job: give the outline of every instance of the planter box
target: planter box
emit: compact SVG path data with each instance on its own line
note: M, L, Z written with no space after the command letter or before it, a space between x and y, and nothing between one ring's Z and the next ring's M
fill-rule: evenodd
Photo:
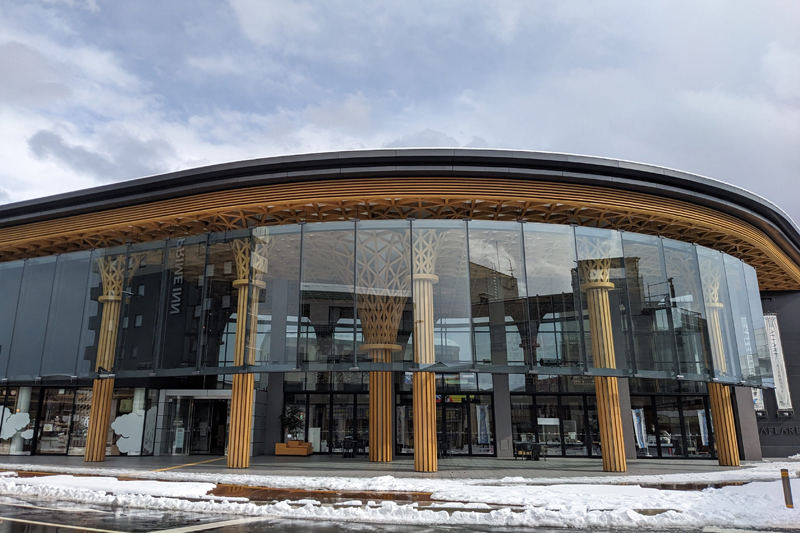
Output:
M275 455L290 455L305 456L313 454L313 445L310 443L296 440L285 443L276 443L275 448Z

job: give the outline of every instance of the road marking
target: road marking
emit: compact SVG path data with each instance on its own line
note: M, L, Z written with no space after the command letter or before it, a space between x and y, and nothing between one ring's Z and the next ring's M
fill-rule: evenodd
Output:
M100 529L83 526L75 526L64 524L60 524L36 521L5 517L0 517L0 523L5 521L37 525L48 526L61 529L69 529L81 531L88 531L102 533L126 533L120 531Z
M217 522L208 523L163 530L154 531L150 533L189 533L224 527L234 525L256 522L261 522L275 519L271 517L250 517L248 518L243 518Z
M225 459L225 457L218 457L220 458L211 459L203 461L185 464L174 466L153 470L153 472L158 472L190 466L208 463Z

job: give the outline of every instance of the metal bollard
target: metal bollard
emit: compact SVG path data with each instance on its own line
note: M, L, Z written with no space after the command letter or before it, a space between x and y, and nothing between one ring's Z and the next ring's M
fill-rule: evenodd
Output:
M781 469L781 476L784 495L785 500L785 504L787 508L793 508L793 501L788 470L786 469Z

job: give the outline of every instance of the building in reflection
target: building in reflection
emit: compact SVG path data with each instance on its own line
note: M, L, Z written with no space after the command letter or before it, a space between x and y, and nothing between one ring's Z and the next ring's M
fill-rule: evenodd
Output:
M320 154L234 163L152 177L0 208L0 454L69 454L100 462L106 455L227 454L230 468L247 467L250 456L274 453L276 443L290 439L310 442L316 454L366 453L375 462L413 454L417 471L435 471L442 456L471 455L511 458L522 454L597 457L607 471L624 471L628 460L656 457L708 458L725 464L800 451L800 434L793 433L791 399L795 365L783 365L776 323L793 339L800 284L800 233L776 206L745 191L690 174L611 160L529 152L452 150L389 150ZM300 423L290 428L279 418L292 411ZM787 359L795 361L794 345L787 343ZM774 315L765 322L761 299Z

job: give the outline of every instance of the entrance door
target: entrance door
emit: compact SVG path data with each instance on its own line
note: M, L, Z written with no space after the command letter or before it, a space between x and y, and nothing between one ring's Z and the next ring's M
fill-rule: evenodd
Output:
M189 449L189 454L206 454L223 455L225 450L227 431L228 409L228 401L217 399L193 399L192 418Z
M74 389L45 389L43 397L42 411L38 424L38 432L36 442L36 454L66 454L74 405Z

